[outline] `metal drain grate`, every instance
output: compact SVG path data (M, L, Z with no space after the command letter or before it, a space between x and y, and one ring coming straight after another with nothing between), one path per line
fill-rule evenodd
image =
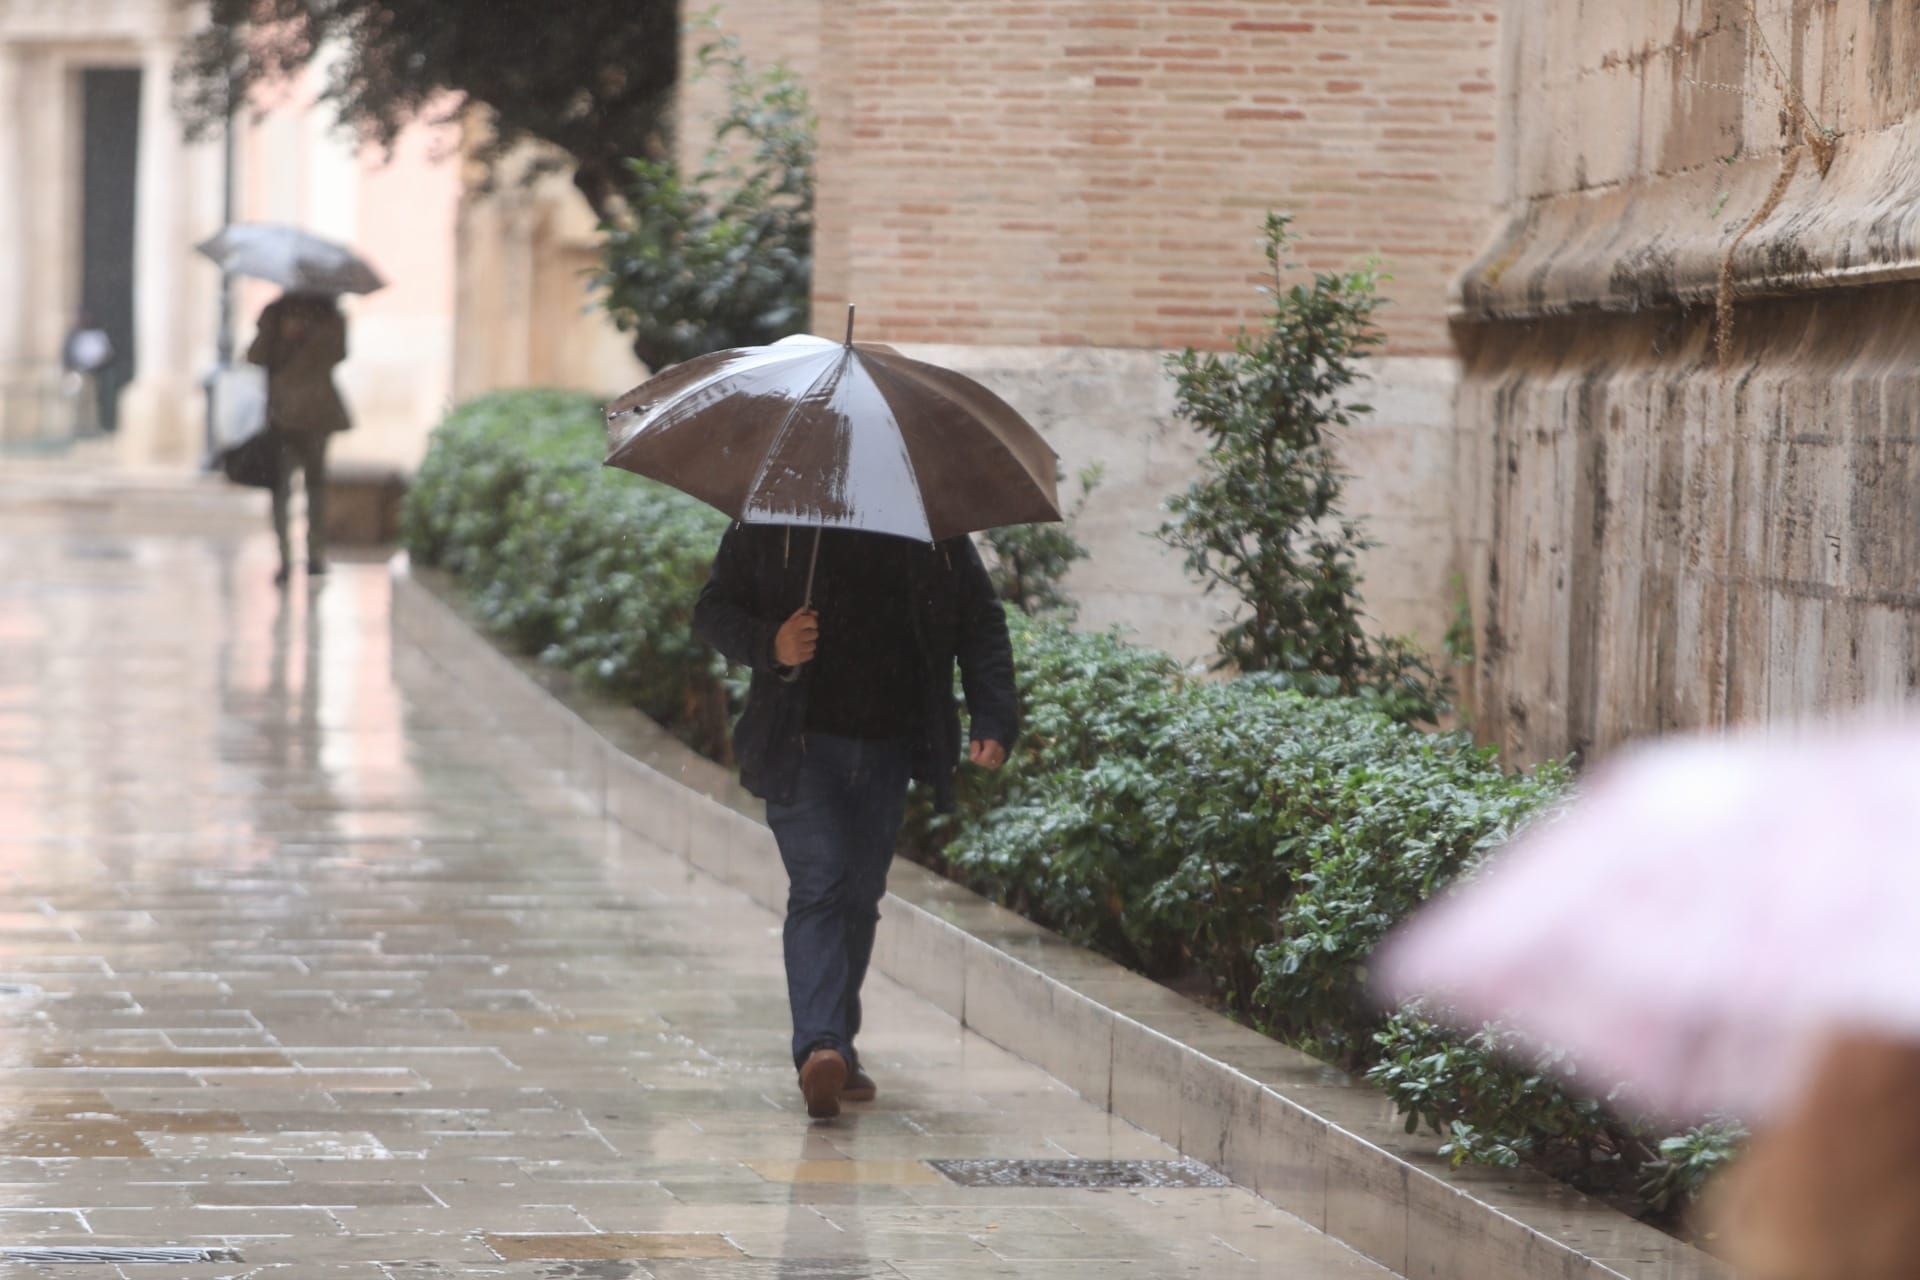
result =
M930 1161L931 1166L957 1184L969 1186L1077 1188L1081 1189L1223 1187L1232 1183L1207 1165L1189 1160L1084 1160L955 1159Z
M235 1263L243 1261L238 1253L229 1249L196 1247L0 1247L0 1261L49 1265L64 1264L162 1264Z

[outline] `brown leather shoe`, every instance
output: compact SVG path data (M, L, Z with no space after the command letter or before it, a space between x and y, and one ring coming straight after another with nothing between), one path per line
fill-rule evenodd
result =
M850 1071L847 1081L840 1094L841 1100L849 1102L872 1102L877 1096L877 1086L861 1067L855 1065Z
M845 1058L832 1048L819 1048L812 1052L800 1069L799 1081L809 1116L816 1119L834 1118L839 1114L842 1091L848 1077L848 1068Z

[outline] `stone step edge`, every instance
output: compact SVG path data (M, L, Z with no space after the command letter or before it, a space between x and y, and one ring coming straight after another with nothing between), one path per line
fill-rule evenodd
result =
M1454 1169L1434 1154L1432 1138L1410 1134L1381 1093L1058 936L904 859L894 864L873 961L879 971L1089 1099L1392 1270L1422 1280L1731 1280L1732 1272L1704 1253L1550 1179L1525 1170ZM391 559L393 627L457 682L483 692L497 720L556 769L627 839L671 853L776 911L783 910L787 882L771 834L726 770L695 754L638 712L583 693L564 677L502 649L473 622L462 598L436 570L413 571L405 551Z

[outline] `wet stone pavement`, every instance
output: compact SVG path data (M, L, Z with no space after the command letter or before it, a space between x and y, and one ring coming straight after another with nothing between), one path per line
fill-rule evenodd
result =
M393 644L384 565L341 562L324 582L277 591L257 504L198 488L140 503L29 494L0 482L0 1188L1 1274L131 1276L793 1278L1382 1276L1386 1273L1238 1188L1202 1186L1112 1190L960 1184L929 1162L997 1158L1171 1159L1173 1153L878 976L872 982L866 1056L883 1096L827 1125L807 1122L787 1064L777 920L742 896L605 826L419 652ZM21 1249L206 1249L207 1262L46 1264Z

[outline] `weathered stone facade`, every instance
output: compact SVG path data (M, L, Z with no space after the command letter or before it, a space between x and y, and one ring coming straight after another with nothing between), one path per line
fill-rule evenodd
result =
M1920 677L1920 456L1914 448L1920 377L1911 353L1920 338L1920 210L1911 197L1920 147L1920 10L1911 5L1693 0L1655 6L1601 6L1570 0L1510 0L1504 23L1502 167L1509 217L1492 245L1463 278L1456 298L1466 365L1459 401L1461 545L1480 635L1475 724L1515 760L1598 750L1659 730L1787 718L1816 709L1907 697ZM1716 297L1731 285L1731 334L1716 344Z

